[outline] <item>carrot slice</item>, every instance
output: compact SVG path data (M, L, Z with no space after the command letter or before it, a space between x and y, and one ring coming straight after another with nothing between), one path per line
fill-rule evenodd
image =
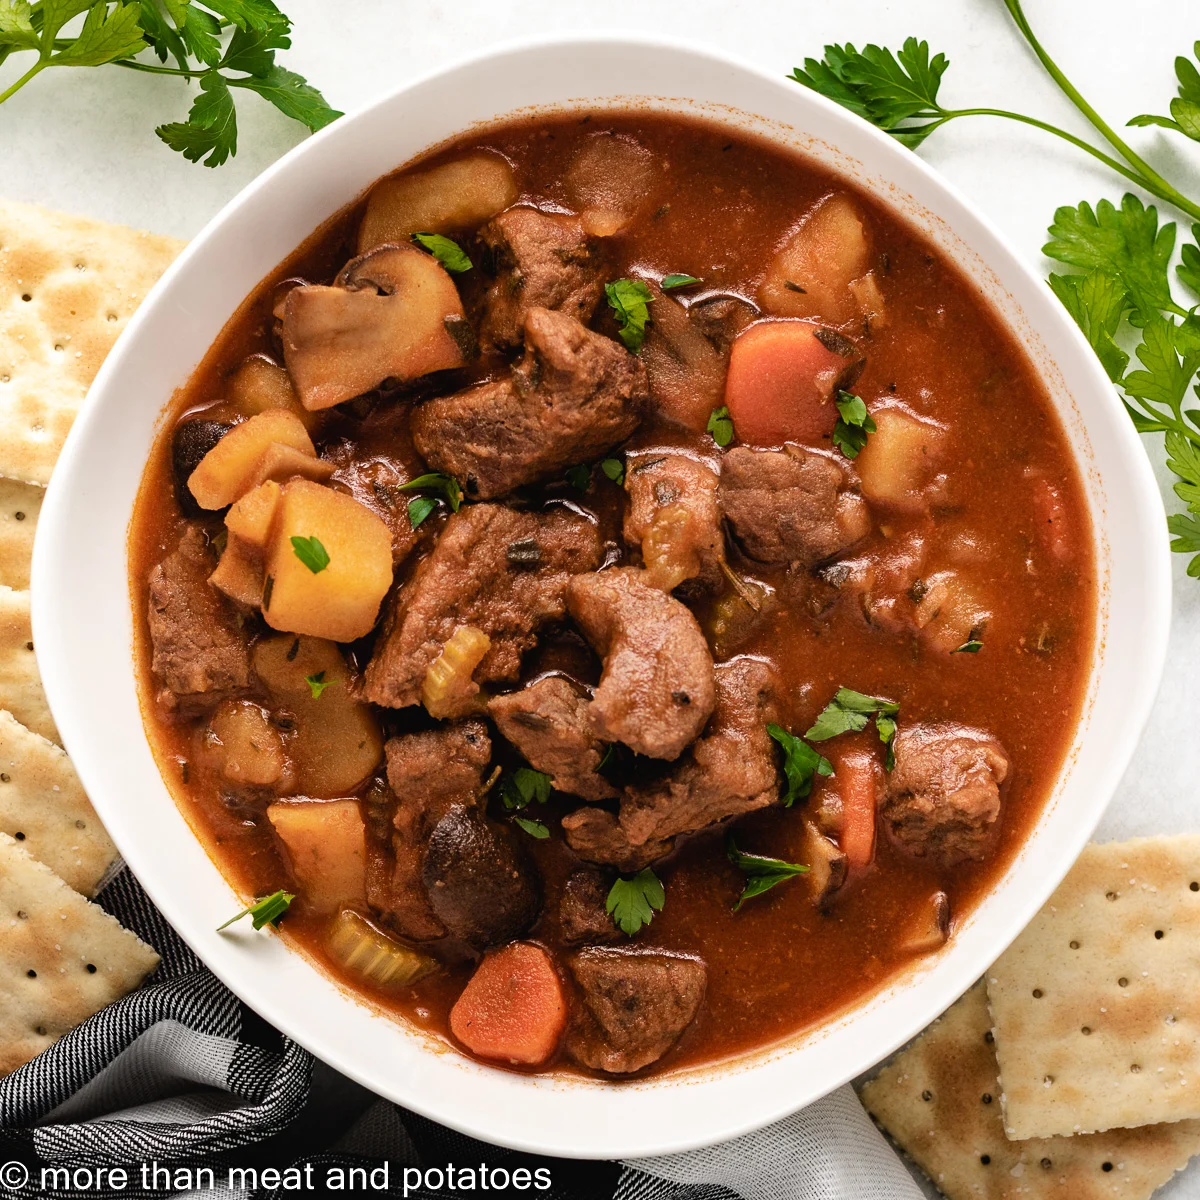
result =
M830 436L838 417L833 395L838 387L846 385L861 360L854 354L852 345L837 335L800 320L759 321L745 329L732 344L724 397L738 439L751 445L777 445L787 441L818 442Z
M450 1012L450 1031L469 1051L482 1058L507 1061L516 1064L535 1065L545 1062L554 1051L565 1027L567 1011L561 983L549 953L534 944L514 942L485 957Z
M865 750L854 749L843 752L835 761L835 775L843 812L841 847L847 858L848 867L852 870L865 868L873 859L876 828L876 765L874 756Z

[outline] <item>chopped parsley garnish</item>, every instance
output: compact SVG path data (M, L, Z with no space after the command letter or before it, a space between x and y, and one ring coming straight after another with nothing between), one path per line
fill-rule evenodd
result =
M718 446L724 448L732 442L734 435L733 423L727 406L722 406L711 411L706 427L707 431Z
M838 393L835 402L839 415L833 431L833 443L849 459L855 459L866 444L868 434L876 432L877 428L875 421L869 414L864 401L852 393L843 390Z
M976 654L983 648L983 641L977 636L973 636L967 641L950 652L953 654L961 653Z
M407 510L411 527L415 532L420 526L437 507L438 502L435 498L426 496L418 496L408 501Z
M329 555L321 541L314 536L309 537L291 536L290 541L296 556L312 573L316 574L326 569L331 561Z
M644 281L631 279L619 279L605 285L605 294L616 319L620 338L629 351L637 353L644 342L646 325L649 319L649 305L654 298Z
M428 490L440 494L453 512L459 512L464 494L457 479L443 473L435 472L421 475L400 485L400 490ZM433 510L436 501L429 497L419 497L409 502L408 513L413 530L417 529Z
M727 839L727 855L731 863L747 875L744 888L732 911L737 912L746 901L762 894L784 880L809 872L810 866L790 863L776 858L739 851L732 834Z
M806 797L810 794L814 775L830 776L834 772L831 763L800 739L780 726L772 723L766 726L768 734L783 749L785 774L787 781L787 788L783 797L783 807L791 807L795 800Z
M877 733L886 748L885 768L890 771L894 765L893 743L896 731L896 717L899 712L899 705L885 699L874 697L844 687L839 690L804 736L811 741L823 741L848 732L857 732L865 729L870 718L874 716Z
M551 776L528 767L520 767L501 782L500 795L506 809L513 810L522 809L532 802L543 804L549 800L552 788Z
M660 284L661 289L665 291L686 287L703 282L700 278L685 273L671 273L663 277Z
M549 830L546 825L539 821L519 816L514 818L516 824L529 835L540 840L549 838Z
M567 469L564 476L568 485L577 490L586 492L590 485L592 469L589 464L577 464Z
M280 890L270 895L257 899L254 904L248 907L217 928L218 933L247 916L251 917L254 930L259 931L267 924L277 926L295 898L294 894Z
M473 265L469 257L455 241L443 235L434 233L417 232L412 234L412 240L433 255L448 272L461 273L471 270Z
M623 486L625 478L625 467L623 462L616 458L606 458L601 463L601 469L607 478L618 486Z
M325 689L333 684L333 680L326 681L324 677L326 672L323 670L315 674L306 676L304 681L309 685L311 696L314 700L319 699Z
M606 900L606 910L612 917L618 928L628 936L633 936L652 921L654 912L662 910L665 902L665 892L662 884L650 868L645 868L630 878L618 878L613 884Z

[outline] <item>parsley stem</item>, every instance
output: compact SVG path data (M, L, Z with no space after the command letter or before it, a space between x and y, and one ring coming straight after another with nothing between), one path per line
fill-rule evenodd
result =
M4 102L38 74L48 63L45 59L40 59L31 68L0 95L0 103Z
M196 78L206 73L209 68L194 71L180 68L173 68L152 64L142 63L131 59L115 60L114 65L147 73L186 78Z

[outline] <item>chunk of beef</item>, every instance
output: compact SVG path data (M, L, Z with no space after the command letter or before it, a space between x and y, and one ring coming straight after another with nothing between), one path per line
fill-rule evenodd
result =
M568 962L583 995L568 1034L567 1049L577 1061L594 1069L616 1074L632 1073L658 1060L676 1043L698 1012L706 990L707 972L701 960L662 952L590 948L577 951Z
M569 844L584 860L613 864L622 870L637 869L671 851L676 837L772 804L780 791L774 747L765 726L777 718L775 703L778 682L770 666L752 658L739 658L716 667L716 707L705 734L667 775L652 783L628 787L621 801L619 817L600 809L581 810L567 815L561 822Z
M760 450L737 446L723 456L719 496L722 508L740 545L749 556L763 562L812 564L847 549L870 531L870 513L850 470L832 457L791 443L778 450Z
M718 476L707 465L680 454L666 454L631 463L625 476L629 502L624 521L625 542L640 546L649 582L669 592L691 578L710 588L720 585L725 557L724 540L717 500Z
M592 730L587 712L589 703L565 678L548 676L521 690L494 697L489 702L488 711L503 736L514 745L534 768L551 776L555 788L591 800L614 798L618 791L597 770L606 750Z
M1009 759L999 741L982 731L962 726L920 725L903 729L895 739L895 766L889 777L881 808L883 823L895 844L915 857L925 859L942 868L985 857L993 843L1001 806L1000 787L1008 773Z
M379 517L387 527L392 537L392 559L395 566L408 557L426 529L415 530L408 514L408 504L415 493L401 490L402 485L420 472L408 470L401 464L382 455L368 458L346 456L345 460L340 462L330 484L335 490L344 491Z
M567 945L608 943L619 940L623 937L606 908L607 897L613 878L594 867L586 866L574 870L566 881L560 903L559 917L561 938Z
M149 578L148 622L152 646L152 671L163 686L156 695L160 704L173 711L196 712L249 687L251 681L250 658L247 638L236 610L207 581L217 562L199 526L189 525L175 550L151 571Z
M542 905L541 881L536 868L509 826L490 820L476 808L453 806L443 815L431 833L423 858L422 879L431 910L451 935L480 950L512 940L525 932L536 920Z
M568 466L600 455L629 436L640 422L648 391L643 363L614 341L589 330L572 317L536 307L525 318L526 353L509 378L481 384L464 391L424 402L413 414L411 429L416 448L429 465L460 480L469 496L480 499L496 498L524 485L562 473Z
M569 611L604 662L603 674L588 711L593 730L604 740L623 742L637 752L655 758L674 760L704 727L716 704L712 657L696 619L682 603L648 583L644 572L629 567L573 577L567 595Z
M572 575L597 568L601 558L601 540L594 524L562 507L539 513L518 511L504 506L483 504L465 507L449 518L432 552L420 563L410 580L393 595L384 629L365 674L364 693L367 700L390 708L418 704L426 671L458 627L470 624L490 637L491 647L472 676L479 683L516 679L523 653L532 646L540 627L565 615L567 584Z
M481 340L486 348L507 348L519 344L526 315L533 306L554 310L584 322L590 321L603 292L604 257L601 242L587 235L578 217L569 214L547 213L533 207L521 206L508 209L483 227L480 237L491 253L498 276L486 295L486 311L481 330Z
M389 787L396 798L392 844L394 866L386 908L394 926L413 940L427 940L444 936L447 929L432 911L422 881L424 855L431 833L444 815L453 807L477 805L481 797L484 773L491 758L491 742L484 722L477 718L441 725L435 729L390 738L385 747Z

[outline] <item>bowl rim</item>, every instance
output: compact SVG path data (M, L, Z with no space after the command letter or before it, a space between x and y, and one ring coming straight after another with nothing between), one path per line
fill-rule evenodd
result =
M477 1109L468 1115L439 1091L434 1101L418 1089L431 1080L418 1069L402 1082L385 1081L378 1070L330 1041L326 1030L296 1009L274 1010L265 973L285 969L284 953L315 976L309 961L275 937L257 941L249 954L240 944L231 954L213 946L206 927L172 891L169 869L156 864L125 821L119 780L109 778L110 764L101 767L89 719L76 695L72 659L60 617L65 607L55 585L67 579L70 564L61 561L70 539L71 484L85 464L91 430L105 404L113 405L114 387L175 284L206 251L218 232L239 220L246 206L331 141L351 137L353 130L440 80L532 56L601 50L619 56L632 50L672 56L712 70L737 73L786 91L799 119L807 106L869 147L873 162L885 176L913 175L954 212L953 225L972 224L1003 263L1004 270L1040 287L1042 282L973 203L917 156L825 98L732 56L684 41L619 32L555 34L515 39L424 73L300 143L248 184L206 224L141 304L101 368L63 450L42 508L32 567L33 633L48 700L87 792L157 906L207 966L232 991L293 1040L359 1083L429 1118L474 1137L534 1153L585 1158L626 1158L682 1151L724 1140L765 1126L840 1086L914 1036L978 976L1030 920L1076 858L1108 804L1092 802L1070 836L1060 842L1049 875L1013 906L1002 933L985 952L955 955L957 984L928 989L937 1001L923 1004L921 1019L907 1018L873 1041L870 1054L844 1055L817 1087L780 1087L776 1072L773 1097L722 1116L704 1116L712 1101L701 1107L685 1103L690 1125L675 1121L671 1131L623 1119L619 1129L573 1130L517 1129L497 1112ZM1130 760L1148 717L1165 661L1170 618L1171 572L1162 502L1153 470L1125 413L1114 430L1146 543L1137 686L1126 695L1128 721L1106 745L1106 762L1112 777L1110 796ZM511 1088L481 1084L482 1075L517 1080L523 1102L540 1095L534 1106L549 1119L550 1107L584 1107L566 1099L600 1091L609 1095L649 1094L661 1109L669 1087L678 1101L697 1088L707 1090L742 1071L759 1072L797 1050L772 1046L732 1064L720 1064L636 1082L586 1086L589 1081L518 1075L477 1064L449 1050L441 1053L420 1037L409 1039L432 1061L450 1055L463 1070L460 1086L483 1088L494 1106L511 1102ZM1085 400L1112 409L1120 404L1097 359L1068 315L1056 305L1043 311L1036 328L1055 344L1052 362L1083 353L1087 361L1071 363L1071 374L1087 381ZM873 1010L888 990L919 990L919 979L935 974L933 966L893 980L866 1004ZM606 97L610 109L653 94L624 91ZM1097 539L1102 536L1100 514L1088 501ZM600 108L599 96L580 96L577 104ZM483 128L513 114L508 110L478 124ZM1002 883L1019 863L1023 850L1006 869ZM348 997L327 976L321 982ZM885 206L888 199L862 183ZM1102 670L1094 665L1089 689ZM130 608L127 587L121 601ZM1065 762L1059 780L1070 774ZM314 1003L322 988L312 988Z

